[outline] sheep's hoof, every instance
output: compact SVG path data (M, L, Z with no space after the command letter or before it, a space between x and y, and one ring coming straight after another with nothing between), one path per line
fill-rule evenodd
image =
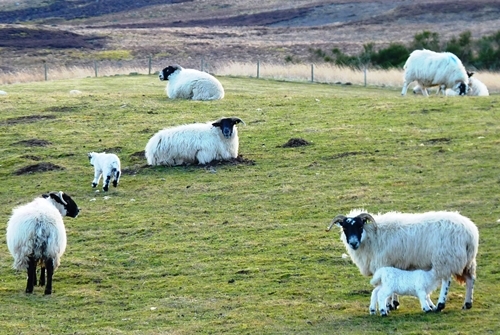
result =
M463 309L471 309L472 307L472 302L466 302L462 308Z
M103 191L106 192L110 189L108 188L110 187L106 186L104 188L103 186Z
M438 303L436 310L436 312L439 312L445 308L445 303Z
M51 295L52 291L50 290L45 290L44 294L47 295Z
M369 313L370 311L370 315L375 315L376 314L376 310L374 309L370 309Z
M385 312L381 312L381 316L383 317L387 317L389 315Z
M397 300L393 301L393 306L394 310L397 310L398 309L400 304L399 301L395 301Z
M117 181L113 181L113 187L117 187L118 183Z
M94 188L98 185L96 183L92 183L92 188Z
M25 292L25 293L30 294L34 293L33 292L33 289L29 289L27 288Z

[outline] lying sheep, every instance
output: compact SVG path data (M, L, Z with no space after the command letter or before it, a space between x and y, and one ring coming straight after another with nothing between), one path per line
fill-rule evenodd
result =
M469 219L456 212L443 211L420 213L408 213L390 212L385 214L373 215L367 213L363 210L353 210L347 216L339 215L333 219L327 231L335 224L342 228L341 238L351 258L359 269L362 275L369 276L375 273L379 268L389 266L405 270L416 269L435 269L437 277L442 280L441 292L438 302L437 310L442 310L445 306L446 299L452 275L461 283L466 282L466 293L463 308L469 310L472 306L473 290L476 273L476 256L478 251L479 233L475 224Z
M442 90L444 95L446 88L450 88L456 91L459 95L463 95L467 94L469 81L467 73L459 58L453 54L448 52L439 53L428 50L416 50L411 53L404 66L404 81L401 95L406 95L408 85L415 80L421 88L423 96L429 96L426 87L439 86L438 93Z
M25 293L32 293L36 282L36 268L39 263L42 267L40 277L39 286L45 286L45 295L52 294L52 282L53 274L60 264L60 259L66 249L66 233L63 221L63 215L76 218L79 212L78 206L70 196L62 192L51 192L40 197L27 204L14 208L13 213L8 222L6 237L8 249L14 258L13 268L22 271L27 270L28 279ZM45 270L47 275L45 279Z
M222 118L216 121L205 123L198 123L183 125L171 128L164 129L156 133L148 142L145 149L145 155L149 165L162 165L173 166L187 164L206 164L214 160L229 160L238 156L239 144L238 131L235 125L244 121L239 118L235 117L230 118Z
M113 186L117 188L121 173L120 161L117 155L113 154L109 154L104 152L100 153L93 152L89 152L88 156L90 164L94 166L94 179L92 183L92 187L95 188L99 183L101 176L103 176L103 191L107 192L109 189L109 183L113 177Z
M469 77L469 90L467 94L469 96L489 96L489 92L487 86L478 79L474 77L472 77L474 73L472 72L467 72L467 73ZM446 95L453 96L459 95L456 92L450 89L446 89Z
M172 99L212 100L222 99L225 93L222 85L217 79L208 73L192 69L185 69L178 65L173 65L165 68L160 72L159 77L160 80L169 80L166 89L167 96Z
M415 296L419 299L423 312L429 312L437 309L430 298L430 294L439 286L440 280L433 269L427 271L423 270L418 270L408 271L402 270L392 267L382 267L376 271L370 283L375 287L372 292L369 310L372 315L376 314L376 305L378 305L381 316L387 316L388 313L387 304L388 299L394 294Z

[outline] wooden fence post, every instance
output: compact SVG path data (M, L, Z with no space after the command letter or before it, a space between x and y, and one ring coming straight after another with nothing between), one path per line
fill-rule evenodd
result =
M98 68L97 61L94 61L94 65L95 77L98 77Z
M152 65L152 58L150 54L149 58L148 67L148 75L151 75Z
M48 79L48 68L46 63L44 60L44 76L46 82Z
M261 78L260 77L260 60L258 60L257 63L257 79Z
M314 82L314 64L311 64L311 82Z

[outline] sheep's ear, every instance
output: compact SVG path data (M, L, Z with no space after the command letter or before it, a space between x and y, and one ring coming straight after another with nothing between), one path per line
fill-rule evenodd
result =
M214 122L213 121L212 126L216 127L220 127L221 125L221 124L220 120L218 120Z
M64 199L63 196L63 192L61 191L57 192L51 192L48 196L57 202L64 205L67 205L67 203Z
M473 76L474 74L474 72L467 72L467 74L469 78Z
M235 117L231 118L231 119L234 124L242 123L243 125L247 125L246 124L242 119Z

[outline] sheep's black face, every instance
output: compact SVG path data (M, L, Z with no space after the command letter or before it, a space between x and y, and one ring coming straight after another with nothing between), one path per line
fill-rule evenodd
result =
M176 66L168 66L161 71L159 75L159 79L163 81L166 80L168 80L170 75L180 68Z
M459 95L465 95L467 94L468 86L467 84L463 83L461 83L458 87L459 91Z
M67 212L66 216L67 216L75 218L77 217L79 213L79 209L75 201L68 195L64 193L62 195L63 200L66 202L65 208Z
M364 235L364 224L366 223L366 219L355 217L353 218L347 217L342 221L337 224L342 228L347 242L353 250L357 250L362 242Z
M222 133L225 138L231 138L233 134L234 125L240 122L242 122L242 120L238 118L223 118L211 124L215 127L219 127L220 128Z

